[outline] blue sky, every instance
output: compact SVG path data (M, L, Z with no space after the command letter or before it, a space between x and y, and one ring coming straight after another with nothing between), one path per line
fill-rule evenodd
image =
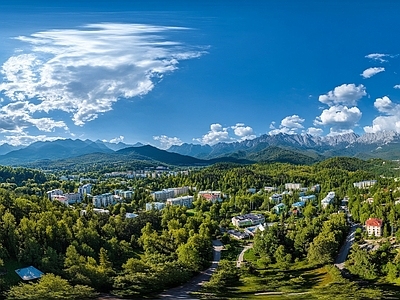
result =
M16 1L0 5L0 143L27 144L35 141L65 138L149 143L164 148L185 142L211 144L249 139L268 133L307 133L315 135L329 135L353 132L360 134L385 130L400 131L400 90L398 33L400 4L393 1L279 1L96 1L44 1Z

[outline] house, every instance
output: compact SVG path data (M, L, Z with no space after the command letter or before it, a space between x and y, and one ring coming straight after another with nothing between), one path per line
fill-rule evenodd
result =
M317 184L313 186L310 188L310 191L318 193L320 192L321 188L319 184Z
M286 207L286 205L282 203L281 203L279 204L278 204L272 208L272 211L276 213L277 214L279 214L283 212Z
M254 237L255 234L257 230L261 231L261 232L265 230L265 228L262 224L258 224L258 225L245 228L245 233L247 233L249 235Z
M265 218L263 215L259 214L244 214L246 215L241 215L233 217L231 220L233 225L237 226L235 227L240 227L256 225L261 224L265 222Z
M239 240L244 239L249 237L249 234L245 232L241 232L236 230L228 230L227 233L232 237Z
M304 201L300 201L292 204L292 208L296 208L296 209L300 210L300 209L305 207L305 203Z
M268 187L264 187L264 190L267 192L273 192L277 191L277 187L270 187L266 186Z
M248 193L255 194L256 192L256 188L249 188L247 191Z
M273 195L269 197L269 200L275 203L280 203L283 199L283 195L281 194L275 194L277 193L273 194Z
M365 223L366 228L368 235L379 237L382 235L382 230L383 222L381 219L375 218L369 218Z
M305 201L303 202L312 201L316 200L316 196L314 195L307 195L305 196L301 196L299 197L299 201Z
M126 219L132 219L138 217L138 215L134 213L126 213L125 216Z
M221 191L214 191L209 190L205 191L199 191L198 194L199 199L200 197L212 202L213 203L218 202L216 201L221 202L222 200L222 195Z

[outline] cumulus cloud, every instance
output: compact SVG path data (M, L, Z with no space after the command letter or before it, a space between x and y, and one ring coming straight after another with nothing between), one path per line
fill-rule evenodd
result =
M400 89L400 84L398 84L393 87L393 88L398 89Z
M377 53L373 53L365 56L366 58L383 63L389 61L386 59L392 57L392 56L388 54Z
M302 118L301 118L297 115L291 115L293 116L288 116L281 120L281 122L279 128L275 128L274 124L272 122L270 126L271 131L268 132L272 135L281 133L290 134L296 134L299 129L303 128L305 127L301 124L306 120Z
M112 140L111 138L109 142L112 143L119 144L117 143L123 142L125 137L121 135L121 136L113 138Z
M213 145L220 142L231 142L236 140L230 136L228 131L229 127L225 127L225 129L221 124L215 123L210 125L210 131L204 135L200 138L196 138L193 140L199 142L202 144L206 144Z
M381 67L372 67L362 71L364 72L360 75L364 78L369 78L381 72L384 72L385 70L385 68Z
M306 131L306 133L311 135L314 136L321 136L323 133L323 129L314 127L309 127Z
M23 52L18 51L1 66L3 78L0 89L7 104L0 109L0 128L7 131L33 126L42 131L48 131L58 128L67 128L63 121L55 120L51 112L60 111L70 114L75 125L81 126L88 122L97 118L100 114L111 110L115 102L149 93L160 78L178 68L179 61L199 57L205 53L204 48L193 47L166 38L170 33L183 32L186 28L132 24L101 23L87 25L81 28L52 30L37 32L27 36L20 36L15 38L27 46ZM44 118L36 117L45 113L49 115ZM1 127L6 122L12 125Z
M184 143L177 137L169 137L165 135L161 135L159 136L153 136L153 139L159 142L160 144L160 148L163 149L167 149L171 147L173 145L181 145Z
M344 105L345 106L355 106L358 100L367 95L365 86L361 84L357 86L354 84L342 84L342 85L335 87L334 90L330 91L326 94L319 96L319 101L330 106Z
M237 123L235 126L231 126L234 132L234 134L240 138L240 140L253 139L257 136L254 135L253 129L249 126L244 125L246 124L241 123Z
M400 132L400 104L392 102L390 98L386 96L376 99L374 103L374 107L382 114L374 119L371 126L365 126L364 131L369 133L373 133L381 131L393 131Z
M331 106L330 108L322 111L321 115L314 120L314 125L319 126L329 126L331 134L340 134L345 133L352 132L354 127L356 126L362 115L361 111L357 107L353 107L349 108L346 106Z

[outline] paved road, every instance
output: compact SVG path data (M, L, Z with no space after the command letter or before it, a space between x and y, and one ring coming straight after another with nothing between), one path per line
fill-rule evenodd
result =
M342 246L335 261L335 265L341 270L344 268L344 264L346 260L351 247L354 241L355 237L355 230L361 226L357 224L353 224L350 229L349 233L344 244Z
M221 251L223 248L223 244L218 240L213 240L213 261L211 267L206 270L202 272L191 280L183 285L166 291L159 295L159 298L164 299L197 299L190 296L190 293L194 292L200 289L202 284L208 281L213 273L216 269L219 263L221 256Z
M253 247L253 244L248 244L250 245L245 246L241 252L238 257L237 263L237 267L241 267L242 261L243 263L244 254L245 252Z

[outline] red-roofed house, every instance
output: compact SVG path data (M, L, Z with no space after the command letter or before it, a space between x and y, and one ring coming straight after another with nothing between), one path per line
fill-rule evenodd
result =
M368 233L368 235L373 235L379 237L381 236L382 232L383 221L381 219L375 218L369 218L365 223L366 229Z

